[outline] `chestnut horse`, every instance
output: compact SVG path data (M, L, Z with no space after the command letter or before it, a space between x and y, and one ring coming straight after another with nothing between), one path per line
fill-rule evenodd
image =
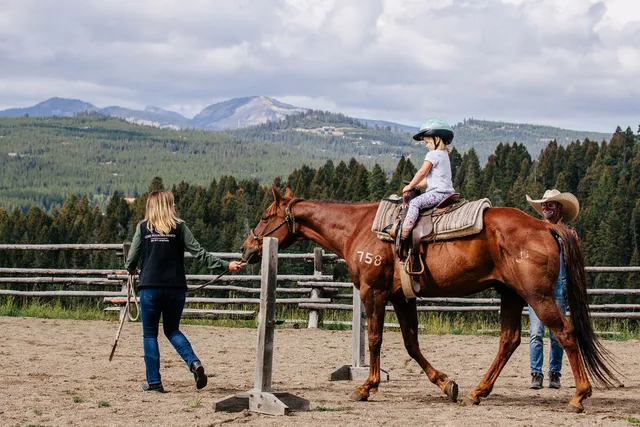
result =
M489 395L499 374L520 342L522 310L526 303L530 304L539 318L554 334L565 350L575 379L576 391L567 408L577 412L583 411L582 401L591 395L592 388L586 373L601 386L608 387L617 381L607 364L608 354L596 338L591 325L587 302L584 262L578 240L566 227L553 225L534 218L515 208L488 208L484 214L484 229L478 234L458 239L430 244L425 257L425 271L418 296L466 296L491 288L501 292L501 333L498 353L482 380L463 400L467 403L479 404L481 399ZM444 373L434 368L425 358L419 349L416 300L406 298L403 293L391 244L378 239L371 228L379 203L355 204L335 202L308 201L294 198L288 188L284 197L273 187L274 200L243 245L243 259L249 263L258 262L261 256L262 239L268 236L277 238L282 249L299 240L312 240L345 260L354 285L359 291L367 314L370 369L366 382L355 390L351 397L355 400L367 400L371 391L377 391L380 380L380 354L386 303L391 301L395 310L408 354L420 365L430 380L455 402L458 394L457 384ZM572 324L562 315L554 300L554 290L560 267L559 248L556 237L563 240L567 275L567 288Z

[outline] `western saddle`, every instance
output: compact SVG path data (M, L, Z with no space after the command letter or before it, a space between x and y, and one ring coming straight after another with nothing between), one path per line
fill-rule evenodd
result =
M395 252L400 261L405 261L406 269L407 273L414 276L420 275L424 273L424 264L422 260L422 255L426 250L420 243L431 239L435 225L443 215L456 209L468 202L460 197L460 193L452 193L434 207L421 211L409 238L405 240L401 239L401 229L406 209L401 212L402 219L396 230ZM411 199L417 195L413 194L407 199ZM407 205L409 200L404 200Z

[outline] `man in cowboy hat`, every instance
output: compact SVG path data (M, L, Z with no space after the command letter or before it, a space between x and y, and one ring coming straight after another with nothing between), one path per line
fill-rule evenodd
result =
M527 201L536 211L542 215L545 221L554 224L563 223L574 220L579 212L579 203L576 197L568 192L561 192L555 189L545 191L542 199L533 200L526 194ZM542 372L543 358L543 346L544 326L535 313L531 306L529 306L530 328L530 367L532 379L529 389L539 389L543 387L543 376ZM557 389L561 387L560 378L564 351L562 347L557 341L554 335L549 331L551 346L549 366L549 387ZM556 303L563 314L566 315L567 302L566 295L566 278L562 248L560 248L560 269L554 296ZM576 231L572 228L573 233L577 235Z

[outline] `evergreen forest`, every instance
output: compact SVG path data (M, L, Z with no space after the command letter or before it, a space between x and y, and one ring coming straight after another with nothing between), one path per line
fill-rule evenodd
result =
M132 240L135 224L143 218L147 192L166 187L174 193L179 216L185 220L201 244L211 252L237 252L249 231L259 220L261 213L272 201L271 184L280 189L291 188L296 196L311 199L357 202L374 201L400 191L402 179L410 179L420 164L404 156L395 159L390 175L386 171L387 166L353 157L348 160L323 159L319 151L308 150L306 162L291 156L291 150L271 151L280 141L265 142L264 154L244 153L246 157L255 156L248 167L259 165L265 170L274 162L286 162L294 166L288 176L271 176L267 182L261 182L257 177L241 179L230 173L208 180L206 170L197 171L199 179L182 180L173 167L186 161L185 152L199 153L201 160L187 165L191 169L206 168L213 154L231 162L239 156L223 152L235 138L253 138L257 128L242 130L237 133L206 135L201 131L176 131L173 139L157 140L150 137L155 131L152 127L134 135L127 124L111 119L88 117L86 124L89 129L76 129L77 137L70 146L36 144L39 121L33 121L32 145L23 154L49 149L52 155L64 156L70 169L76 162L84 162L95 145L106 144L103 133L107 125L112 127L111 133L123 136L120 142L110 137L112 158L102 158L104 162L133 162L136 166L131 172L153 170L157 175L151 180L126 187L115 177L107 184L111 195L101 204L92 199L90 194L71 195L47 209L35 203L26 210L17 205L0 207L0 243L28 244L61 243L118 243ZM468 199L489 198L494 206L516 207L534 216L540 217L526 202L525 194L539 199L546 189L555 188L574 193L581 203L580 215L572 224L581 236L587 266L640 266L640 134L618 128L608 141L575 140L565 146L551 140L534 160L524 144L518 142L499 144L483 166L474 148L462 154L455 148L451 153L455 189ZM44 253L0 251L0 265L59 268L91 268L121 267L114 254L65 251ZM8 172L3 164L2 181L15 180L12 188L34 188L34 196L44 197L60 183L50 174L44 173L38 181L23 182L22 167L46 169L43 165L26 156L9 160L23 163ZM640 274L598 274L592 276L593 286L612 288L640 287ZM75 168L83 171L77 182L97 182L106 186L98 169ZM125 142L133 138L145 141L145 150L130 151ZM64 119L49 120L50 131L63 132ZM311 252L311 243L299 243L291 249L298 252ZM93 127L100 119L108 123L98 130ZM179 135L188 135L189 143L180 142ZM275 132L280 124L266 124ZM125 200L125 196L137 196L133 202ZM5 121L1 132L11 128ZM188 270L196 274L198 266ZM309 134L311 139L321 136Z

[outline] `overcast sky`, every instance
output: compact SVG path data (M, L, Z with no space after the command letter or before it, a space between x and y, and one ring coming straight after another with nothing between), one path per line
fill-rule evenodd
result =
M0 0L0 109L29 106L53 96L80 99L101 107L112 105L139 109L152 104L191 117L209 104L236 97L266 95L302 107L331 110L353 116L418 125L435 115L453 123L469 118L545 124L572 129L613 132L616 126L637 128L640 123L640 0L181 0Z

